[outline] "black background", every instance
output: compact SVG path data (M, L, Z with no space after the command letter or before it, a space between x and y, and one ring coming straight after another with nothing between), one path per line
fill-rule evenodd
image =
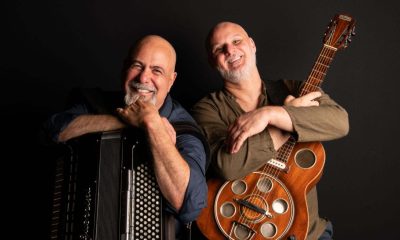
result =
M400 182L397 177L400 169L399 157L396 150L399 144L399 84L398 71L400 67L400 16L397 1L352 0L344 1L311 0L305 1L236 1L232 0L182 1L107 1L103 0L61 1L39 1L15 0L1 7L1 76L1 111L3 144L1 161L3 210L2 217L7 224L4 232L22 239L46 239L50 209L52 162L42 159L36 148L37 132L42 121L54 112L62 110L69 92L73 87L100 87L106 90L118 90L120 86L120 72L122 61L131 43L145 34L159 34L168 39L176 48L178 56L177 67L178 76L171 94L187 108L208 92L221 87L221 82L216 73L208 65L204 48L204 39L210 27L222 20L234 21L244 26L256 43L258 65L263 79L306 79L314 61L322 46L322 37L328 23L335 13L343 12L351 15L357 20L356 35L348 48L338 52L324 83L324 90L348 110L350 117L350 134L345 138L325 143L327 158L324 174L319 184L320 214L334 221L335 239L398 239L398 228L400 208L395 196L399 193Z

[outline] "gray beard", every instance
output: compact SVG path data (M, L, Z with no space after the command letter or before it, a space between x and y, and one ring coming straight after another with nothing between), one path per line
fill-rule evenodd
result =
M139 99L140 96L141 95L135 92L133 92L130 90L125 94L124 98L125 104L128 106L134 103ZM158 92L153 92L152 97L147 101L154 105L156 105L157 100L156 97L156 93Z
M246 79L251 76L251 66L254 64L252 63L256 64L256 55L254 54L250 60L242 69L238 70L231 71L227 70L224 70L218 67L217 68L218 71L224 80L228 81L232 83L237 83L241 81L242 79Z

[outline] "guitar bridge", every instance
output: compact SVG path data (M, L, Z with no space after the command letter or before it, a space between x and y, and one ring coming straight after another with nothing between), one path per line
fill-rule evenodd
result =
M275 159L271 159L266 163L273 167L277 169L286 173L288 173L289 169L289 168L286 164L286 163L279 161Z
M234 221L229 235L230 237L234 237L234 239L237 239L250 240L255 236L256 232L245 224Z

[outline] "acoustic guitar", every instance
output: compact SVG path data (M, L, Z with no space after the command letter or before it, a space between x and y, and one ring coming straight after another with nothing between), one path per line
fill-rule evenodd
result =
M264 166L241 179L230 181L224 181L215 178L208 180L208 207L201 212L196 222L200 231L209 239L215 240L220 239L245 240L296 239L305 239L308 231L308 211L306 199L306 194L321 178L325 161L325 150L320 142L299 143L292 135L278 151L277 158L268 160ZM303 83L299 96L302 96L310 92L319 90L337 50L346 48L351 40L351 36L354 35L355 21L351 16L343 14L337 14L330 22L324 36L322 49L307 80Z

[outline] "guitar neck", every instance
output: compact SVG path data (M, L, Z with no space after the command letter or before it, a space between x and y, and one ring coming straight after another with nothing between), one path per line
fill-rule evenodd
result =
M307 80L305 81L303 86L300 92L299 96L302 96L310 92L317 91L320 87L326 75L330 65L337 50L336 48L324 44L322 49L315 63Z
M317 91L320 87L326 75L330 65L332 61L337 50L336 48L324 44L322 49L314 65L308 78L304 83L300 91L299 96L302 96L310 92ZM278 151L277 159L283 162L287 162L290 154L296 143L297 142L292 135Z

